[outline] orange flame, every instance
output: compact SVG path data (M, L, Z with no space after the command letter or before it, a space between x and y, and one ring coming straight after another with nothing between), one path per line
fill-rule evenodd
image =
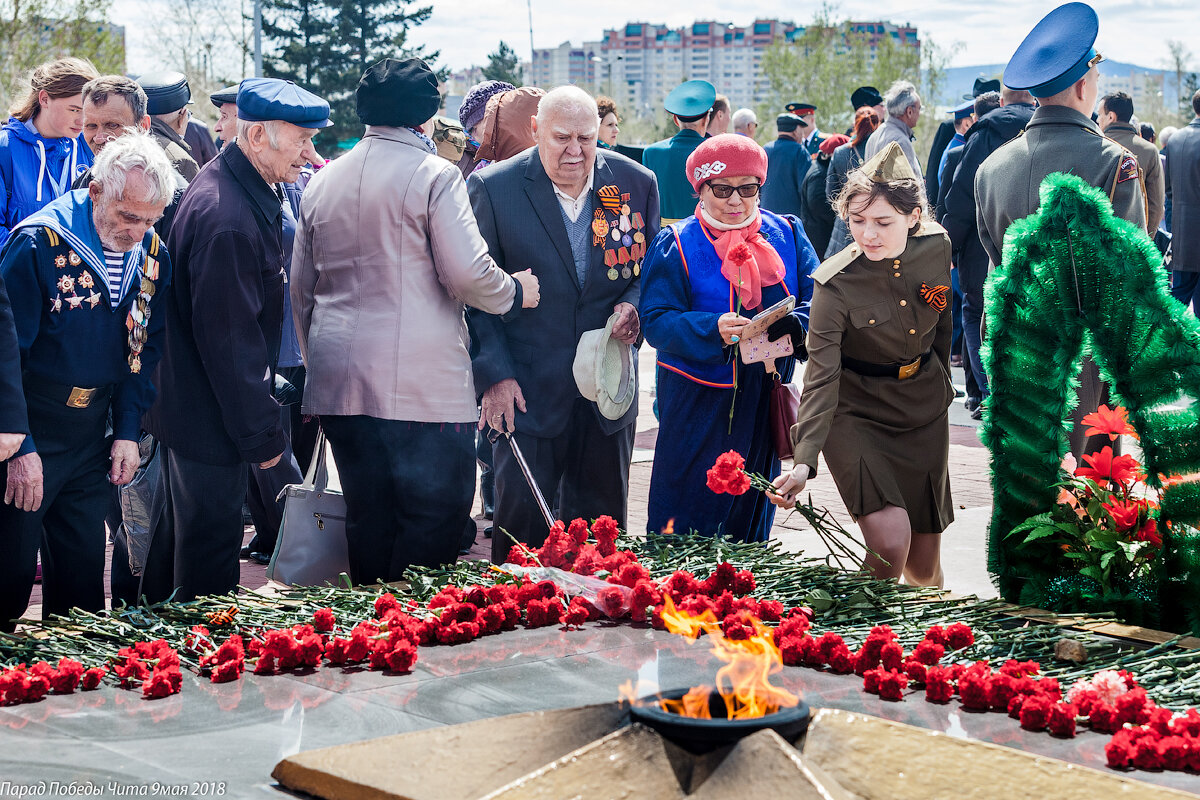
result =
M674 518L670 518L664 526L660 532L663 535L673 535L674 531Z
M729 639L725 637L714 614L707 610L699 616L693 616L676 608L670 597L665 597L661 617L668 631L696 639L701 632L708 634L713 645L711 652L725 664L716 673L716 690L725 701L727 719L758 718L777 711L782 707L795 707L800 697L770 683L770 677L782 671L781 653L774 643L771 629L754 617L748 618L755 634L745 639ZM666 711L693 718L711 718L708 703L711 687L700 686L692 688L680 701L660 700L661 707Z

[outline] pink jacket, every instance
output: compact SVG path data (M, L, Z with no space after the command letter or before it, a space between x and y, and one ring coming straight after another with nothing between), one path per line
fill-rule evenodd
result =
M471 422L478 418L470 363L464 303L496 315L510 311L516 296L515 280L494 263L478 230L461 174L454 165L429 152L411 130L372 125L354 149L322 169L305 189L294 246L290 289L296 330L307 371L303 408L309 414L365 415L383 419L429 422Z

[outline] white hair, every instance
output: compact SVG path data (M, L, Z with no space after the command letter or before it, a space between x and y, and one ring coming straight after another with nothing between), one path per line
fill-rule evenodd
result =
M885 105L888 116L897 118L901 116L912 106L920 102L920 98L913 83L903 80L898 80L891 85L884 96Z
M1172 135L1179 129L1174 126L1165 126L1158 134L1158 143L1161 149L1165 149Z
M576 114L580 116L588 115L596 121L598 129L599 121L599 112L595 99L577 86L567 85L554 88L543 96L539 103L536 118L540 127L551 117L563 114Z
M150 192L150 196L138 200L164 207L172 201L176 187L177 173L162 148L147 134L139 129L126 129L126 134L106 144L96 159L91 171L93 182L99 184L106 197L118 200L124 199L127 175L132 172L140 172Z
M237 137L243 140L247 140L249 129L255 125L260 125L264 127L267 135L269 144L272 149L279 149L279 134L285 122L277 120L259 121L250 121L237 118Z
M757 124L757 119L756 114L752 109L746 108L740 108L731 116L732 124L735 130L746 129L751 124Z

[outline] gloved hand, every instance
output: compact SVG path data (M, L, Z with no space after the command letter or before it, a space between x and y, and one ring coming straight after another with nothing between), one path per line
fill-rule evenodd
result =
M797 360L802 362L807 360L807 352L805 344L806 331L800 319L792 313L772 323L767 330L768 340L773 342L785 335L790 335L794 351L794 355Z

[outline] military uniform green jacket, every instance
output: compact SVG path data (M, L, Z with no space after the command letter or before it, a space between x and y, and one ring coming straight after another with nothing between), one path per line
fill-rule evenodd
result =
M664 226L671 222L691 216L694 212L697 202L691 185L686 174L686 162L691 153L705 140L700 134L690 129L682 129L669 140L658 141L644 149L642 163L656 174L658 183L661 214Z
M981 164L975 184L977 222L981 241L988 254L993 268L1000 263L1004 233L1012 222L1032 214L1040 206L1039 187L1046 176L1055 172L1067 172L1076 175L1109 195L1115 215L1145 229L1147 214L1146 201L1136 157L1117 143L1103 136L1095 122L1074 109L1061 106L1041 106L1036 110L1022 135L1000 147Z

